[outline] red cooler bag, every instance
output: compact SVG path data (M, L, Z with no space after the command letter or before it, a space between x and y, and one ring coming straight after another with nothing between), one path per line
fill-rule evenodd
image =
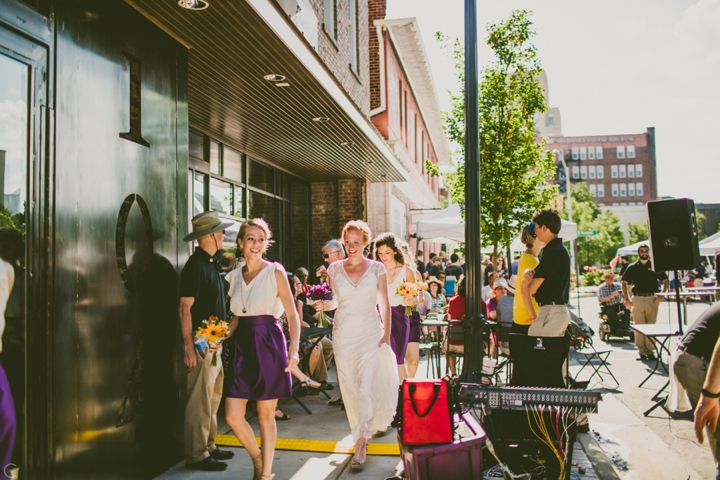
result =
M402 416L401 437L403 443L407 445L436 444L452 442L454 428L452 395L451 386L447 378L437 380L426 380L404 379L402 387Z

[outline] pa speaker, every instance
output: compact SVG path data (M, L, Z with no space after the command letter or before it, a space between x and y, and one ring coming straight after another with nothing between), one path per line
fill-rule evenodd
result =
M700 258L694 201L690 199L674 199L648 202L647 209L648 223L654 270L658 272L677 270L692 270L700 264Z

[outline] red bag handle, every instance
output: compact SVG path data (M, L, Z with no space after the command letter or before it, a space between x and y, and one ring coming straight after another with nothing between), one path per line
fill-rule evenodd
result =
M422 418L428 415L432 409L438 398L440 391L441 385L438 383L434 383L434 396L426 412L422 414L419 413L413 397L415 393L416 389L416 384L411 383L409 387L410 393L410 400L413 410L418 417Z

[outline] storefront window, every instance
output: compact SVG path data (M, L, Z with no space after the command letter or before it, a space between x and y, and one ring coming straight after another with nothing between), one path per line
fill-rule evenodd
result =
M267 258L273 261L281 261L281 249L283 245L283 241L280 220L280 213L281 201L274 198L257 192L251 191L249 197L249 218L263 218L268 224L272 233L275 243L268 249Z
M205 211L205 186L207 175L197 172L193 172L192 179L192 188L191 192L192 204L192 216L194 216Z
M233 185L215 178L211 178L210 183L210 209L224 214L231 215L233 211Z
M269 193L275 193L275 172L273 168L258 162L252 159L249 159L250 164L249 179L249 185Z
M234 194L234 211L233 215L237 217L244 218L244 188L235 185Z

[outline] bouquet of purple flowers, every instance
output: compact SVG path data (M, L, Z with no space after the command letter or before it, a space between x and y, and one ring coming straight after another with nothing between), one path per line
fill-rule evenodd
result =
M310 305L320 301L329 301L333 299L333 293L327 283L323 283L320 285L316 285L310 286L307 296L307 303ZM324 311L320 311L317 318L318 326L321 327L330 326L326 315Z

